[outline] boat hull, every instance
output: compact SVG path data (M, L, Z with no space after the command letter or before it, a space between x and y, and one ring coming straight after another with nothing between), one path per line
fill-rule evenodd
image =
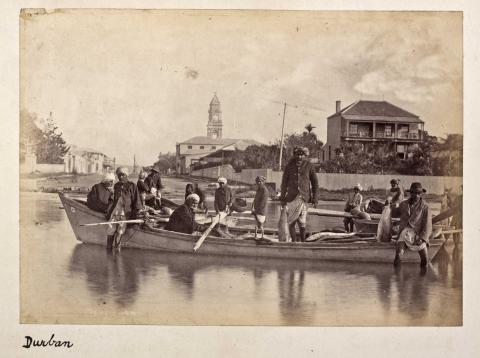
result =
M279 242L268 242L268 244L240 238L228 239L209 236L197 252L197 254L232 256L259 257L268 257L286 259L302 259L332 261L377 262L393 262L395 254L395 246L391 243L380 243L375 241L358 239L358 241L350 243L320 242L291 243ZM176 252L191 252L199 236L179 233L140 225L134 225L128 227L122 239L122 247L128 247ZM84 204L62 194L59 194L76 239L84 243L106 245L106 240L108 225L90 226L79 226L83 224L101 222L105 221L104 215L91 210ZM444 243L445 239L438 239L433 241L429 250L432 259ZM418 253L407 251L403 259L404 262L420 262Z

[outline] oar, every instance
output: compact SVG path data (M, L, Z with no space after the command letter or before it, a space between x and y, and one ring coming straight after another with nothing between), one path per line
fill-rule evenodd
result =
M81 226L88 226L107 225L113 224L128 223L144 223L144 220L142 219L137 219L133 220L129 220L113 221L96 223L82 224L78 225Z
M208 235L214 227L220 220L220 218L221 220L220 213L218 215L212 218L212 222L205 232L202 235L196 243L193 249L194 252L196 252L200 247L203 243Z

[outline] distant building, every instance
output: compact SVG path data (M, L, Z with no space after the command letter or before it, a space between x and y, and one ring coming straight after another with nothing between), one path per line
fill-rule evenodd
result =
M176 171L180 174L189 174L191 165L198 162L204 157L206 162L217 160L221 162L221 150L229 151L241 148L245 149L247 145L262 144L253 140L241 139L223 138L222 134L223 126L222 114L220 101L215 93L210 103L208 113L207 132L207 136L196 136L176 144ZM218 151L220 159L215 159L206 156Z
M74 145L70 145L70 151L64 158L65 173L72 173L85 174L96 173L102 173L109 170L113 170L115 166L115 162L104 154L94 149L78 147Z
M361 100L341 109L341 101L336 101L336 112L327 118L327 140L323 150L322 160L326 161L335 157L335 152L342 144L350 142L358 142L367 145L372 143L385 142L391 143L392 150L396 152L399 157L405 158L407 152L410 148L418 145L423 139L424 123L418 116L385 101L369 101Z

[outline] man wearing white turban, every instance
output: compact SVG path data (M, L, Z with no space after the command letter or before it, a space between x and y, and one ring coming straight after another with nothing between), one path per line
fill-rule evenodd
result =
M103 213L107 213L108 207L113 201L113 185L115 178L114 173L106 173L103 177L101 182L93 186L87 196L87 206L91 209L95 211Z
M197 207L200 200L199 196L196 194L189 194L186 199L184 204L183 204L176 209L175 210L170 217L169 221L165 228L166 230L189 234L191 234L197 231L202 231L205 229L203 225L197 223L194 219L195 215L194 210Z

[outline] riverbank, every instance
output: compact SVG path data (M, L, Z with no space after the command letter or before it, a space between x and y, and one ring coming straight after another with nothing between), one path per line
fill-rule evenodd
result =
M41 175L31 174L20 176L20 191L27 191L57 192L60 191L66 192L87 193L93 185L100 182L102 178L103 174L59 174ZM213 197L215 191L214 180L207 178L196 178L185 176L165 176L164 178L166 188L165 193L169 193L173 190L168 187L170 183L178 181L183 187L187 182L194 183L198 183L200 187L208 197ZM318 194L318 201L345 201L350 191L345 189L335 190L329 190L320 188ZM236 196L246 199L253 199L255 195L255 185L234 185L237 183L231 183ZM363 198L376 198L383 199L385 196L385 190L379 189L373 190L366 190L362 192ZM441 202L442 196L440 195L427 193L425 197L428 202ZM128 177L132 182L137 182L137 174L132 174ZM177 196L181 190L175 187L174 191Z

